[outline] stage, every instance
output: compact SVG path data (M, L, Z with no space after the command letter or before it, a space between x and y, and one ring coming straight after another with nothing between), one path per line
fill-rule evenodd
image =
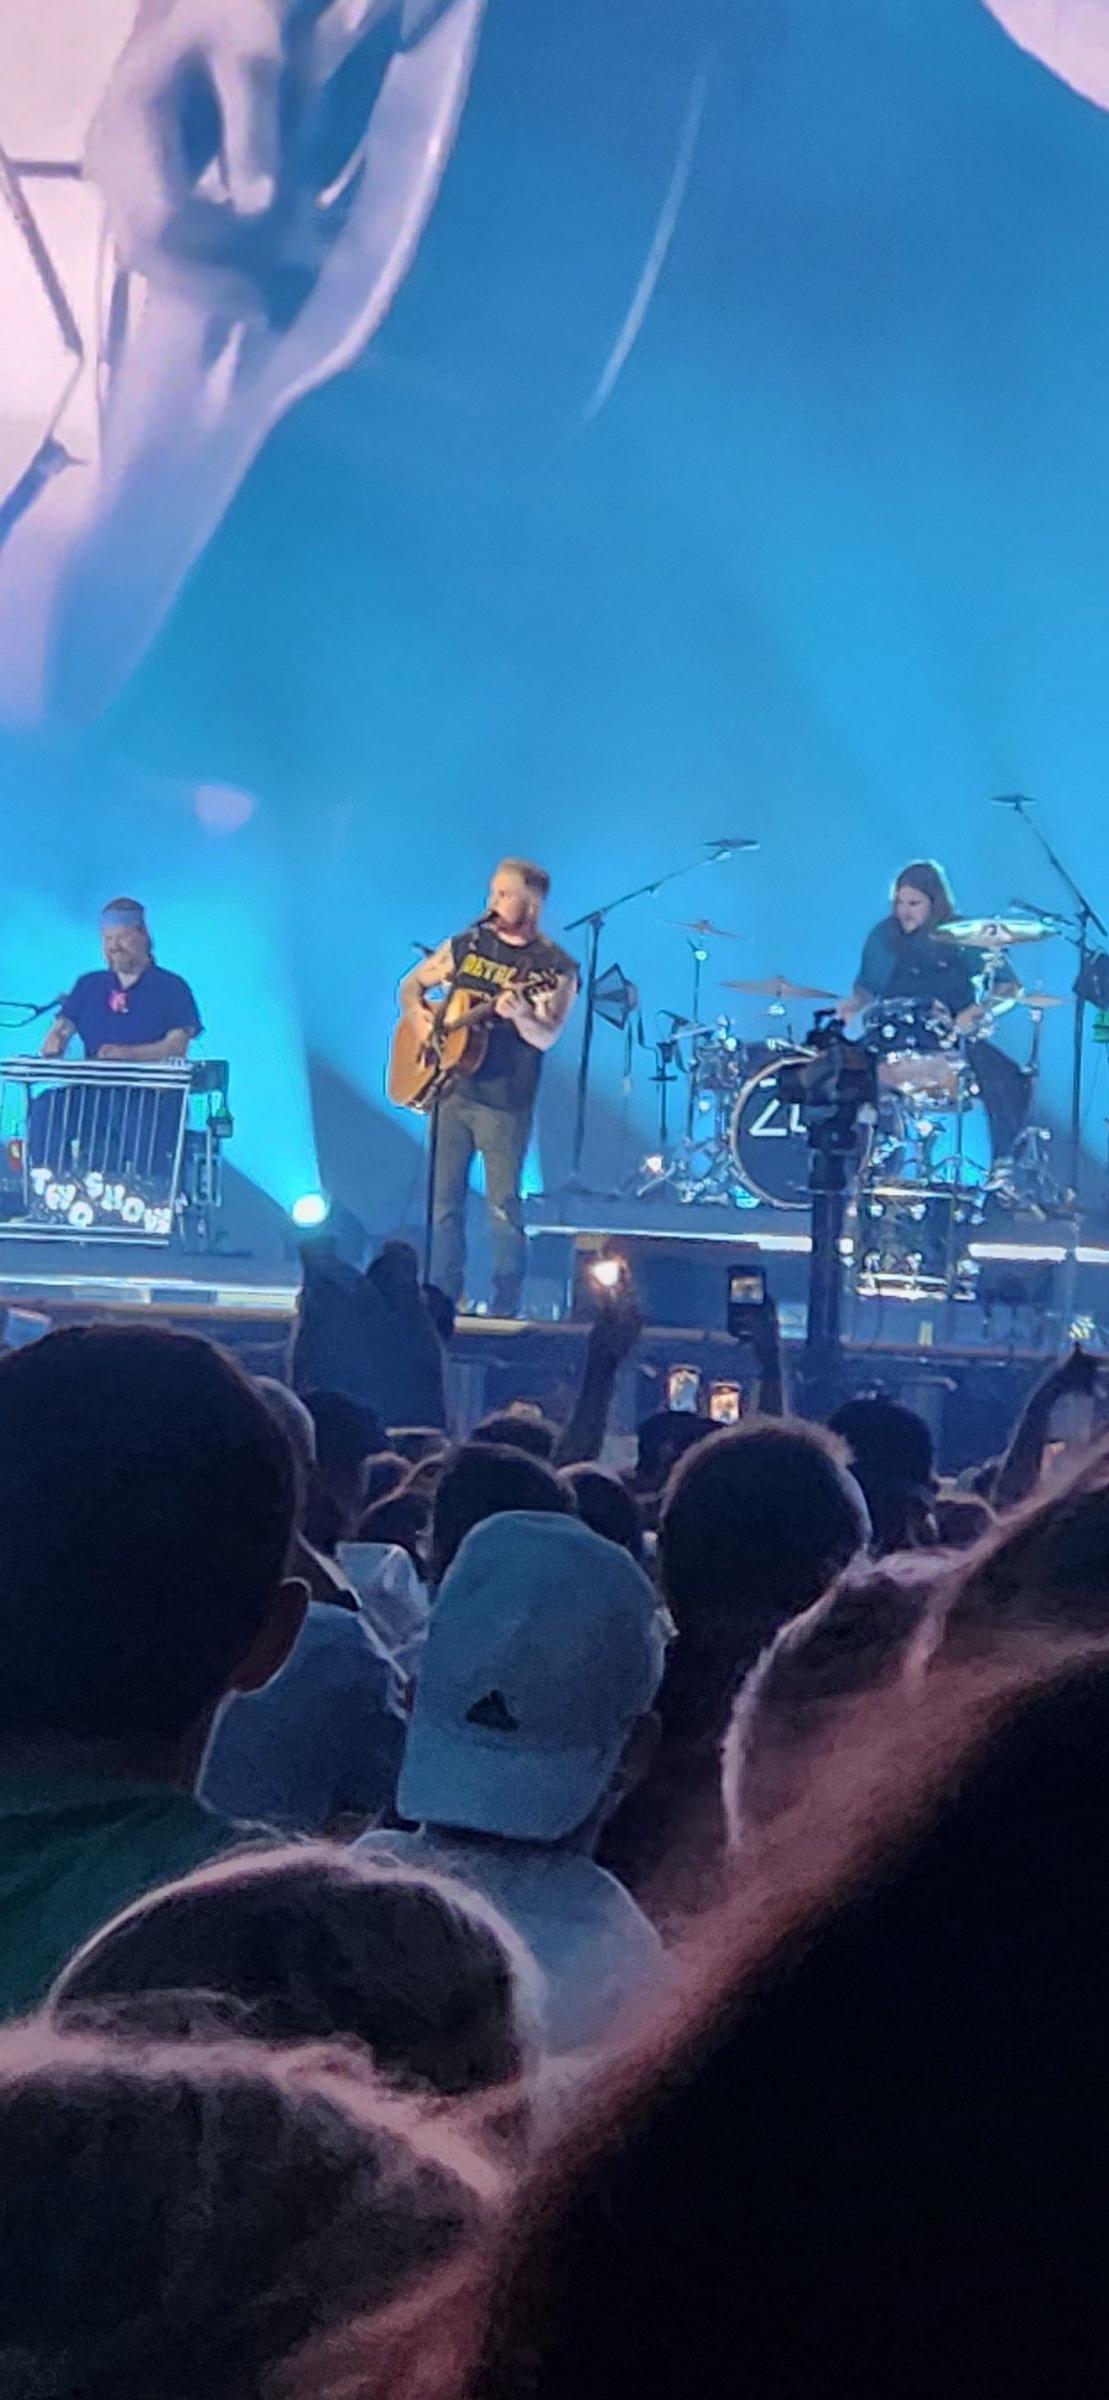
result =
M448 1385L453 1425L462 1432L486 1411L523 1396L565 1413L579 1375L591 1315L582 1269L600 1251L618 1252L630 1260L647 1321L635 1357L621 1374L613 1415L613 1433L629 1438L640 1418L666 1403L667 1377L679 1365L697 1371L704 1405L715 1383L751 1386L751 1365L726 1332L726 1268L740 1262L761 1266L777 1304L788 1366L799 1366L804 1341L811 1242L805 1212L690 1208L656 1195L649 1203L567 1194L528 1203L530 1316L510 1321L479 1313L460 1315L449 1358ZM986 1223L973 1241L982 1299L863 1300L852 1295L849 1248L859 1236L851 1216L844 1239L843 1353L845 1389L881 1385L925 1412L940 1440L943 1464L953 1470L1003 1441L1028 1384L1076 1331L1097 1351L1109 1320L1109 1237L1087 1224L1077 1240L1072 1223ZM9 1342L29 1339L44 1325L100 1321L156 1321L204 1333L233 1349L253 1372L284 1373L295 1317L300 1268L291 1239L286 1261L188 1253L176 1246L5 1237L0 1231L0 1291Z

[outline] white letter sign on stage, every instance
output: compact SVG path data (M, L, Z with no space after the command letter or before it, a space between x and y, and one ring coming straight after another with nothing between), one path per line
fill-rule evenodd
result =
M0 716L88 721L103 709L140 658L271 429L298 398L347 366L375 335L406 273L427 224L463 109L486 0L147 0L3 0L0 15Z

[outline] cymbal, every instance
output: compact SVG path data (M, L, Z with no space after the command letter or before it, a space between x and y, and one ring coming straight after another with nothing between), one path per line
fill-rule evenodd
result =
M838 996L833 992L817 987L800 986L781 976L757 980L723 980L720 988L781 1000L835 1000Z
M986 950L1007 948L1014 945L1051 938L1058 930L1055 924L1033 917L985 917L976 919L954 920L938 929L957 944Z
M670 920L669 923L676 929L683 930L702 938L720 938L733 940L739 937L734 931L718 927L709 920L702 919L693 921Z
M1050 994L1030 991L1021 989L1014 996L1014 1005L1022 1005L1030 1009L1049 1009L1068 1005L1067 995Z

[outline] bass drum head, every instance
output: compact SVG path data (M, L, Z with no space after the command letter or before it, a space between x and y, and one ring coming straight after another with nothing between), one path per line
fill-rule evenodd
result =
M802 1210L812 1205L809 1184L809 1146L796 1102L788 1103L779 1096L778 1079L786 1068L799 1065L813 1055L809 1050L778 1050L766 1055L738 1092L729 1123L729 1143L741 1183L758 1199L775 1208Z

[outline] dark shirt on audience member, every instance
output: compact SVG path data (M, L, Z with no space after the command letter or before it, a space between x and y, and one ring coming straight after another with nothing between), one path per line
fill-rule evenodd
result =
M60 1005L60 1015L73 1025L84 1046L86 1057L95 1057L103 1046L143 1046L163 1040L167 1034L181 1029L194 1039L204 1030L195 998L185 979L151 962L132 985L124 987L114 969L105 968L82 975Z
M620 1880L663 1932L717 1905L727 1890L727 1830L720 1779L720 1738L716 1731L682 1740L664 1731L646 1776L630 1790L603 1829L597 1849L598 1861Z
M21 2014L38 2005L72 1953L116 1912L157 1885L183 1875L241 1843L266 1837L258 1827L231 1823L182 1789L68 1770L0 1774L0 2019Z
M288 1833L323 1834L345 1817L363 1824L381 1816L393 1801L406 1727L402 1683L394 1662L370 1625L359 1615L313 1599L292 1654L275 1678L260 1691L232 1696L218 1717L200 1778L200 1795L226 1819L262 1819Z

